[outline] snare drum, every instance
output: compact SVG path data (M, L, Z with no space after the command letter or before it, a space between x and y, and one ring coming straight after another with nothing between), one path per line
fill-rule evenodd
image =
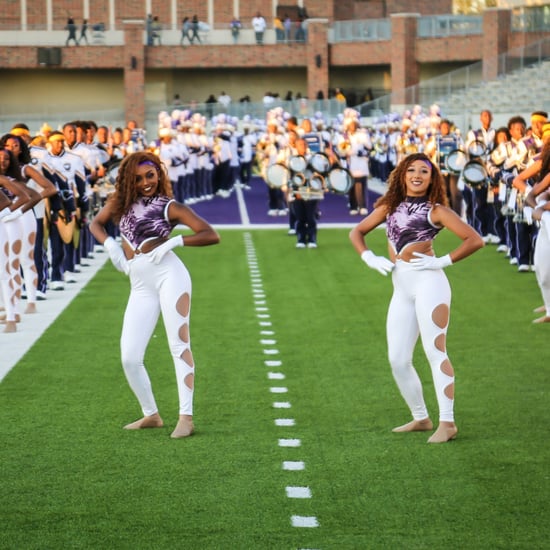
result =
M353 186L353 178L350 172L346 169L338 167L331 170L328 175L328 182L327 186L328 190L338 194L347 194Z
M276 163L267 167L266 172L266 182L270 187L275 188L281 188L287 185L290 177L290 174L286 166L280 163Z
M467 155L463 151L459 149L455 149L446 156L445 163L447 170L451 173L457 175L461 173L465 166L468 161Z
M462 176L465 182L472 187L476 188L481 187L487 183L488 175L484 165L479 162L475 160L473 160L466 163L462 172Z
M484 142L480 140L475 140L468 145L468 153L471 158L476 158L480 157L484 155L486 151L486 146Z
M296 155L289 158L288 163L288 169L293 172L298 173L302 173L306 170L307 164L305 157L300 155Z
M313 172L324 176L329 172L331 165L330 161L327 155L323 153L316 153L311 156L309 161L309 165Z

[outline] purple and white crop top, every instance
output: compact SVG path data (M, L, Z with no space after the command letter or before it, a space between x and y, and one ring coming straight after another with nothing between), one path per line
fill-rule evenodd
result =
M406 246L413 243L433 240L442 228L433 224L430 217L433 206L428 200L426 196L422 197L407 197L397 208L394 212L387 216L386 225L386 234L396 254L400 254Z
M157 238L167 238L170 234L175 224L171 224L168 219L168 210L169 204L175 200L165 196L155 196L153 197L142 197L135 203L131 207L128 212L123 215L120 220L119 225L122 237L130 244L134 250L138 250L144 242Z

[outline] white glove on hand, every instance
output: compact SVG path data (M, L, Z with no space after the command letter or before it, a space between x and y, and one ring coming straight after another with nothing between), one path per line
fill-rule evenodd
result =
M11 214L11 209L10 211L9 207L7 207L0 211L0 220L4 219L7 216Z
M393 270L395 266L390 260L386 258L381 256L377 256L370 250L365 250L361 255L361 259L371 268L376 270L380 273L385 276Z
M413 252L413 255L417 257L410 260L410 263L415 270L426 270L424 269L435 270L442 269L453 264L449 254L438 258L438 257L428 255L417 252Z
M15 210L8 213L8 214L3 217L3 221L6 222L12 221L16 219L21 216L23 215L22 207L20 207Z
M180 235L171 238L167 241L148 253L148 259L153 263L157 265L159 264L167 252L178 246L184 246L183 237Z
M108 237L103 244L104 247L107 251L112 262L116 269L127 275L129 274L129 267L128 262L124 254L122 247L117 243L113 237Z

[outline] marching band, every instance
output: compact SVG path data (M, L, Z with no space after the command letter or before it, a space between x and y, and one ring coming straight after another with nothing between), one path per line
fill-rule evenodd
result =
M373 177L383 183L398 162L411 153L426 152L439 167L447 182L447 190L452 208L480 233L486 243L497 245L496 251L505 253L520 273L535 271L535 247L540 225L527 198L534 185L545 177L543 146L550 141L550 128L547 112L533 111L529 127L521 116L512 117L505 128L493 129L491 111L481 111L479 128L468 130L465 140L449 120L443 119L434 104L426 114L419 106L400 115L388 115L374 125L365 126L358 111L349 108L330 122L320 112L299 122L280 108L269 109L264 120L254 120L247 115L241 120L223 114L207 119L204 115L186 110L158 113L158 136L148 142L144 131L133 124L124 129L97 128L92 121L74 121L55 132L45 124L35 137L24 123L17 125L0 140L0 148L7 149L6 141L15 136L24 141L29 151L34 174L23 169L18 179L29 189L40 190L42 199L33 208L37 224L34 254L37 276L34 282L26 278L27 295L46 299L46 289L61 290L74 279L88 257L100 249L88 231L88 221L100 209L115 186L118 166L127 153L147 149L158 155L166 167L176 200L188 204L229 196L237 185L248 190L253 172L260 175L266 183L266 208L268 216L286 216L290 234L297 236L297 248L317 248L317 223L320 213L319 205L327 193L337 193L351 216L366 215L371 207L368 203L368 183ZM11 220L13 205L22 198L8 193L12 205L0 211ZM12 295L2 291L3 310L14 304ZM17 279L18 272L0 273L2 281ZM117 227L108 230L116 237ZM3 230L0 238L10 239ZM45 183L36 184L43 175Z

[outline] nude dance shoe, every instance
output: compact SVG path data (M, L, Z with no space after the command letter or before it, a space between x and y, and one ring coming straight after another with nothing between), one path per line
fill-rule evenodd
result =
M546 311L546 309L545 305L543 305L538 307L533 310L534 313L545 313Z
M191 415L180 415L177 425L175 429L171 434L171 438L177 439L180 438L184 438L190 436L194 433L194 427L192 417Z
M397 433L402 433L420 431L429 431L433 429L433 425L432 421L428 418L420 420L414 420L408 423L393 429L392 428L392 432Z
M135 430L149 428L159 428L164 426L162 419L158 413L156 413L150 416L146 416L132 423L126 425L123 429L130 430Z
M539 318L532 321L534 324L546 323L550 322L550 316L545 315L545 316Z
M434 434L428 439L428 443L444 443L455 439L457 434L458 430L455 424L450 422L441 422Z

